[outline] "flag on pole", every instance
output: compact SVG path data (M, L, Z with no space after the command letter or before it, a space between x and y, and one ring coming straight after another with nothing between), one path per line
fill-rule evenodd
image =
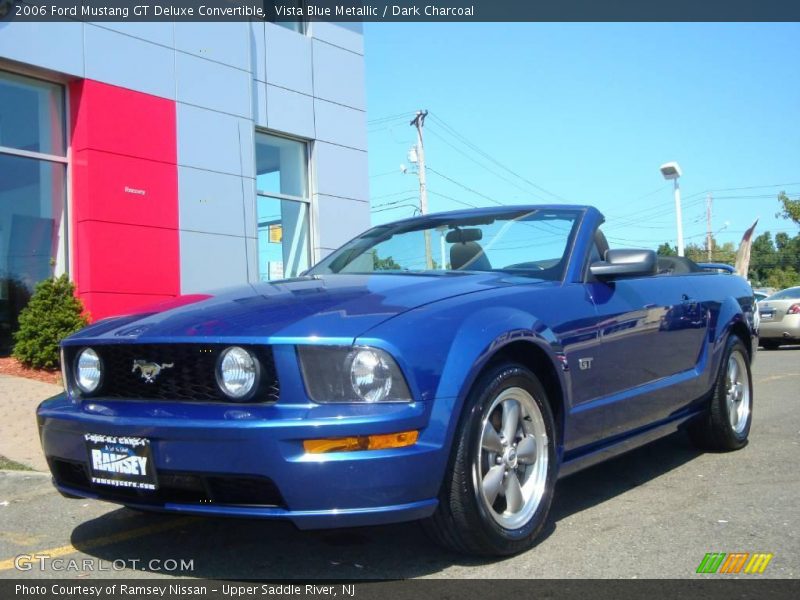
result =
M752 242L752 237L758 221L758 218L752 225L752 226L745 231L736 256L735 269L738 274L746 279L748 278L748 274L750 258L750 253Z

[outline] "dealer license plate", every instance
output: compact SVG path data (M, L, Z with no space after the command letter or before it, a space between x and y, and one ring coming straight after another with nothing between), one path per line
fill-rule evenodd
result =
M761 319L765 321L769 320L773 320L775 312L761 312L760 315Z
M157 490L157 480L152 458L150 440L146 438L86 433L84 437L87 448L92 483L100 485L145 490Z

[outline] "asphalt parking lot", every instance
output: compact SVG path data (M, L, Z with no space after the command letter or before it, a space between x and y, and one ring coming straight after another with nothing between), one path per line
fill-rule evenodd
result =
M304 533L285 523L142 514L102 502L64 499L54 491L46 474L0 471L0 578L79 577L83 579L116 577L287 578L661 578L710 577L694 573L706 552L769 552L775 555L762 577L800 577L800 409L800 346L759 352L754 368L755 410L750 444L739 453L703 454L693 449L681 433L559 482L549 527L539 545L522 555L498 561L469 559L437 548L415 524ZM56 571L49 559L33 563L27 572L14 569L14 556L40 554L82 566L84 570Z

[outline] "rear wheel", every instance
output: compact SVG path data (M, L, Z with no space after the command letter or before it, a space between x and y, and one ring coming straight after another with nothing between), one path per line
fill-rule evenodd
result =
M497 367L486 373L476 384L466 402L454 443L453 453L440 496L437 511L425 524L428 531L437 542L463 553L500 556L514 554L530 548L543 527L551 504L556 475L555 436L553 415L543 387L534 374L519 365L507 364Z
M737 336L731 336L727 341L726 348L718 377L712 393L707 413L689 429L690 436L697 445L705 449L720 451L737 450L746 445L752 421L753 394L749 355L744 343Z

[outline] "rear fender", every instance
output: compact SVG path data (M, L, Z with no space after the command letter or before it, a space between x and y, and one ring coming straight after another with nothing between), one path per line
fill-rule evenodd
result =
M755 334L752 323L747 317L738 301L729 295L722 301L716 322L709 332L710 357L711 356L707 385L708 389L712 388L718 376L727 340L732 334L740 335L750 351L750 358L752 363L755 348L754 339Z

